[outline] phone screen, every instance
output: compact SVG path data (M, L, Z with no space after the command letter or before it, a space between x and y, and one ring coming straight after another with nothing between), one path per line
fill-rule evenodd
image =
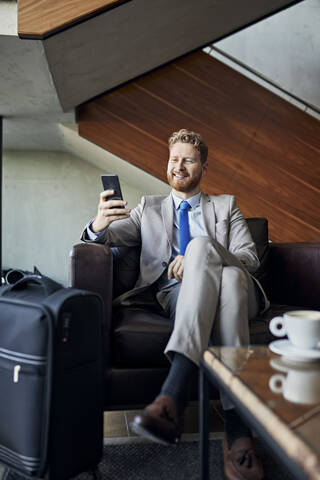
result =
M117 175L113 174L105 174L101 176L101 178L104 190L114 190L114 194L110 195L110 197L108 197L108 200L123 200L119 179Z

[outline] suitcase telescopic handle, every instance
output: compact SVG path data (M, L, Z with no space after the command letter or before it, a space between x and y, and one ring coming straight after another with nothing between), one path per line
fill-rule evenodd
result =
M11 285L6 286L0 293L0 295L4 296L9 293L18 290L22 290L31 284L35 284L43 288L45 295L48 296L62 288L62 285L61 285L47 277L36 275L26 275L15 283Z

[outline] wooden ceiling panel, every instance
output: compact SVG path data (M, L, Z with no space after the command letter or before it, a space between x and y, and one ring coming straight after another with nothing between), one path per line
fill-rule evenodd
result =
M95 104L124 119L125 122L144 131L147 135L151 135L162 140L166 145L168 136L168 132L180 129L182 124L186 128L192 128L201 132L205 138L210 138L215 147L211 149L210 156L216 160L222 157L229 159L230 164L236 163L235 169L238 169L237 160L247 148L251 138L240 135L229 125L228 120L224 120L220 113L219 117L213 117L210 122L202 118L202 113L201 109L195 111L193 102L185 102L184 104L188 104L188 110L184 109L182 103L179 109L174 103L163 101L161 97L157 97L149 94L149 92L139 88L137 83L133 83L113 92L111 95L105 96L97 100ZM226 135L230 137L227 144L223 141Z
M109 9L124 3L124 0L90 0L90 2L85 2L81 0L18 0L18 30L20 38L25 38L42 39L65 28L80 22Z
M200 122L212 129L214 129L218 132L230 132L236 138L239 143L246 143L251 137L256 128L256 124L249 121L253 118L256 118L263 115L264 109L256 104L250 104L249 109L247 100L239 97L235 100L229 95L225 95L222 89L211 88L207 85L203 85L203 90L200 96L193 93L199 89L199 82L196 78L186 75L182 70L172 67L167 69L166 75L160 77L155 74L149 75L142 78L136 84L137 88L144 90L147 94L151 95L188 116L192 119L196 118ZM186 104L188 105L188 110L184 109Z
M159 166L159 162L155 162L154 159L163 159L162 165L165 165L168 154L167 145L156 137L150 136L146 145L146 134L124 122L122 118L110 113L97 105L93 111L88 104L82 107L79 113L79 134L88 139L94 143L120 157L126 159L129 148L130 152L130 162L136 166L165 181L165 170ZM112 139L113 148L110 151L110 140ZM143 153L140 147L144 144Z
M167 139L172 132L181 128L188 128L201 133L208 145L210 169L203 181L203 190L208 193L231 193L236 195L239 204L245 216L264 216L269 219L270 237L274 241L318 241L320 237L320 213L319 204L320 182L320 122L228 67L202 52L190 55L124 86L79 108L79 131L82 136L165 181L168 152Z
M240 74L221 62L215 60L210 57L213 61L203 61L202 55L187 55L174 64L177 69L181 69L186 74L191 75L197 79L200 84L208 86L212 89L216 90L217 94L226 98L232 97L235 102L245 102L248 110L259 108L268 107L272 98L267 90L263 89L259 85ZM236 92L241 92L241 95L236 95ZM223 78L223 82L219 81Z

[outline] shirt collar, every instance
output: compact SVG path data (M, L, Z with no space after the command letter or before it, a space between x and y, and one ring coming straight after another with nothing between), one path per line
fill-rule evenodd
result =
M193 209L201 204L200 203L201 192L199 192L199 193L187 199L187 202L190 204L191 208L192 209ZM180 204L183 200L172 192L171 193L173 200L175 209L178 210L180 206Z

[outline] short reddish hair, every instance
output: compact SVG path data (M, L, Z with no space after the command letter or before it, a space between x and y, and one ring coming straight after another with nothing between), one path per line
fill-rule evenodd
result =
M208 152L208 148L200 134L190 131L186 129L182 129L172 133L168 140L169 151L174 144L179 142L184 143L190 143L199 151L200 155L201 164L204 164L207 160Z

